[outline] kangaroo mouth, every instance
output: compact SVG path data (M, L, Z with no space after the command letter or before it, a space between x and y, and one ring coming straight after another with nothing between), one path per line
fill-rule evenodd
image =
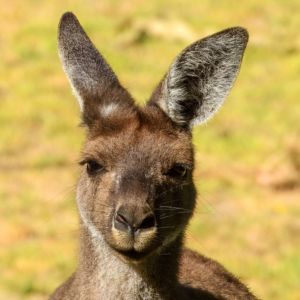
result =
M118 253L127 258L133 260L141 260L146 257L149 253L145 252L139 252L133 249L132 250L122 251L117 250Z
M134 263L138 263L142 261L154 252L154 250L153 249L149 251L138 251L133 248L129 250L122 250L114 248L114 250L116 253L118 257L119 257L127 262L129 261Z

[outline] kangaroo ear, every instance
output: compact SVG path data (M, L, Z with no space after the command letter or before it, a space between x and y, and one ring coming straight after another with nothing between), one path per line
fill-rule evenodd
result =
M114 110L133 106L133 102L126 90L122 87L113 71L102 56L95 47L85 32L74 14L67 12L62 17L59 24L58 33L58 41L59 53L64 70L70 82L75 95L79 103L83 116L83 120L85 124L89 125L101 117L101 112L106 115Z
M176 123L183 126L192 126L204 122L213 116L216 111L220 108L229 92L239 71L243 55L248 39L248 34L246 30L240 27L236 27L222 31L196 42L185 49L175 60L172 64L169 71L156 90L150 99L149 104L156 104Z

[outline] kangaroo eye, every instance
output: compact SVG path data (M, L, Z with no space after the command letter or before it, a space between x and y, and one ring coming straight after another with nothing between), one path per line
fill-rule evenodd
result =
M185 178L187 174L187 167L181 164L175 164L174 166L167 171L165 175L175 178L181 179L179 178Z
M104 166L97 162L98 161L93 160L89 160L85 162L86 166L87 173L90 175L95 175L104 170Z

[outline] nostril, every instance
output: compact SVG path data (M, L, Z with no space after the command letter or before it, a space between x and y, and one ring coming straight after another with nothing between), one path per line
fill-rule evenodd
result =
M125 216L119 213L117 213L115 217L115 219L116 221L125 225L129 225L129 223Z
M125 215L125 213L122 213L119 211L115 214L114 219L114 227L119 230L124 231L131 231L132 229L130 218L130 217Z
M128 209L120 208L115 214L114 216L113 225L115 229L126 232L130 232L136 234L140 233L141 231L156 227L156 221L155 217L153 213L143 214L133 213L129 210Z
M140 224L138 228L139 229L146 229L150 228L155 227L156 223L155 217L152 213L151 215L149 215L145 218L144 219Z

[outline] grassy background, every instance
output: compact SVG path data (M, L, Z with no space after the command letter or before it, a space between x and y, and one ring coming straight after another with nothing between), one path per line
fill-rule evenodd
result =
M146 101L155 85L163 75L175 55L192 40L234 25L245 26L250 32L250 41L239 78L223 109L209 124L194 130L197 165L195 176L199 193L198 208L187 234L187 245L218 260L239 276L263 299L300 299L300 144L300 108L298 96L300 92L300 5L298 0L210 1L177 0L151 1L73 1L1 0L0 37L0 226L0 299L43 299L75 269L78 226L74 196L74 189L78 171L76 163L84 133L79 127L79 111L59 63L56 47L56 29L61 14L68 10L75 12L95 43L111 64L123 83L138 101Z

